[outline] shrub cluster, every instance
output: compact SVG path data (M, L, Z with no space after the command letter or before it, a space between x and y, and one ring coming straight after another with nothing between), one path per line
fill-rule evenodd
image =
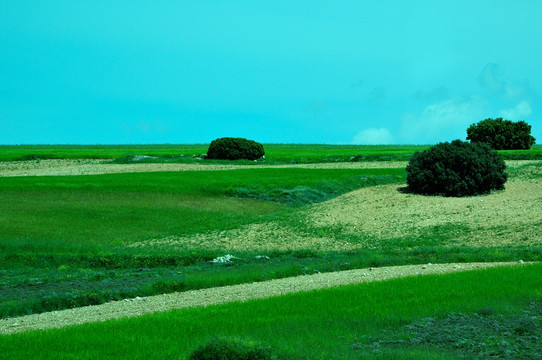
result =
M500 118L493 119L489 118L472 125L467 129L467 140L471 140L471 142L484 142L489 144L493 149L500 150L529 149L535 142L535 138L531 134L531 126L523 121L514 122Z
M235 338L230 339L220 338L216 338L200 346L190 355L189 360L268 360L279 359L279 356L273 355L270 348L259 345L252 342Z
M422 152L415 152L406 169L409 190L415 193L426 195L435 195L459 197L486 194L494 190L504 189L504 184L508 178L504 170L506 166L501 156L486 143L472 143L455 140L451 142L440 143Z
M264 156L264 149L262 144L254 141L243 138L222 137L212 141L207 152L207 159L239 160L240 159L255 160Z

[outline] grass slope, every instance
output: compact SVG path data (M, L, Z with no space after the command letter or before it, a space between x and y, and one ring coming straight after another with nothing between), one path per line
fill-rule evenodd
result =
M542 352L540 342L532 340L542 326L539 319L532 321L530 330L521 325L526 307L533 306L538 310L542 304L542 264L509 268L498 268L446 275L415 277L322 290L242 303L235 303L205 308L196 308L55 330L31 332L0 337L0 358L11 359L186 359L196 346L215 336L232 336L250 339L272 347L273 351L291 358L316 359L433 359L485 358L476 347L456 346L462 341L460 328L452 329L452 341L439 344L415 341L385 343L375 352L371 342L385 332L387 338L408 339L408 325L431 317L431 322L439 324L453 313L461 312L468 317L477 312L486 316L503 316L519 321L509 321L508 349L515 351L516 359ZM494 334L486 329L477 329L487 337L480 339L482 350L500 351L502 346L495 343Z
M404 169L331 170L323 169L250 169L214 172L141 173L83 176L0 178L0 191L4 200L0 205L0 225L3 230L0 241L8 239L21 240L31 240L37 242L66 241L76 246L83 243L98 245L117 245L164 235L180 235L220 229L225 230L256 220L261 216L281 210L279 203L293 205L321 201L364 186L403 181L405 174Z
M298 257L311 257L312 252L275 254L285 259L270 266L253 259L234 271L226 272L206 265L205 261L224 254L219 247L208 251L187 247L176 249L126 247L132 243L172 236L186 236L213 231L224 231L252 223L284 218L288 219L296 213L296 206L327 199L360 187L404 181L405 169L332 170L308 169L251 169L247 170L165 173L146 173L80 176L0 178L0 226L2 230L0 237L0 317L99 303L115 299L301 274L306 265L297 263ZM254 250L246 249L247 256L255 257Z

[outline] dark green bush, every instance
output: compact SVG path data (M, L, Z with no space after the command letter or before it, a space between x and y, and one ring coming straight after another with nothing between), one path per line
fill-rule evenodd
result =
M207 159L239 160L242 159L255 160L265 155L263 145L257 142L243 138L222 137L212 141L207 152Z
M530 149L535 142L535 138L530 135L532 127L523 121L514 122L500 118L493 119L489 118L472 125L467 129L467 140L471 140L471 142L484 142L489 144L494 149L501 150Z
M409 191L425 195L435 195L459 197L486 194L494 190L504 189L504 184L508 178L504 170L506 166L501 156L486 143L471 143L455 140L451 142L440 143L422 152L415 152L406 168Z
M197 348L189 357L190 360L269 360L278 359L278 357L273 355L270 348L259 345L249 341L235 338L215 338Z

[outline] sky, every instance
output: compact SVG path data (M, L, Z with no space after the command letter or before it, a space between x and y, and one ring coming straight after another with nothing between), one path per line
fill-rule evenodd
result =
M207 143L222 136L243 137L266 143L377 144L429 144L466 138L467 126L488 118L502 117L514 121L524 120L532 126L532 135L542 144L542 40L542 1L386 0L363 1L277 0L270 1L186 0L89 0L0 0L0 144L176 144Z

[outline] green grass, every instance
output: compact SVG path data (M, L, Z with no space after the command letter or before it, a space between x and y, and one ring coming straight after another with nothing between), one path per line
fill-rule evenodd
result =
M343 233L341 228L316 228L305 225L301 219L306 205L326 200L358 188L390 183L405 184L405 169L253 169L244 170L161 173L137 173L101 175L0 178L0 318L104 302L114 299L256 281L319 272L376 266L430 262L532 260L542 260L542 248L529 246L471 248L450 246L455 236L470 231L453 225L436 227L422 236L382 240L365 233L362 238ZM339 252L324 252L314 248L259 252L250 248L234 254L244 259L231 266L208 265L207 261L224 254L223 248L161 246L130 249L127 244L172 236L188 236L237 229L249 224L264 224L273 222L290 232L354 243L367 240L378 248ZM377 146L269 145L270 158L277 162L342 161L353 154L365 154L365 159L399 159L425 147L399 146ZM166 157L178 150L190 156L200 152L198 146L151 145L147 146L31 146L13 147L17 152L45 150L58 157L111 156L133 151L145 154L156 150L158 156ZM511 176L535 176L529 165L514 170ZM264 261L255 259L254 255L268 255L271 259ZM0 147L0 157L6 155L5 147Z
M99 303L115 299L204 287L300 274L303 267L279 263L269 271L252 274L249 263L235 274L223 276L212 268L182 270L187 266L201 264L223 254L220 249L205 251L199 249L127 248L127 244L172 236L181 236L237 228L250 223L295 217L297 206L325 200L360 187L404 181L405 169L330 170L326 169L251 169L245 170L162 173L142 173L78 176L0 178L0 227L2 231L0 238L0 317ZM275 254L295 263L299 254ZM245 258L255 257L254 250L247 249ZM115 269L122 275L120 280L110 269ZM198 271L208 275L198 278Z
M360 187L384 183L404 181L405 169L330 170L326 169L251 169L245 170L163 173L140 173L82 176L0 178L0 190L3 200L0 204L0 226L3 230L0 240L0 247L3 240L31 241L37 246L42 243L49 248L53 242L63 243L62 247L79 246L83 243L94 245L117 245L171 235L178 236L214 230L226 230L259 220L262 216L287 210L279 204L294 205L322 201Z
M475 358L476 354L459 352L453 343L443 348L432 347L427 344L383 347L378 353L364 351L359 345L365 343L369 337L376 337L384 331L391 337L403 334L404 326L428 317L439 320L454 312L467 314L491 312L499 316L520 317L530 301L542 304L542 264L509 268L498 268L446 275L415 277L322 290L242 303L235 303L209 307L179 310L133 318L45 331L36 331L0 337L0 358L15 359L186 359L194 348L215 336L246 338L271 347L273 351L293 358L316 359L441 359ZM517 334L513 339L519 340L521 336ZM536 341L532 346L540 346Z
M0 161L44 159L117 159L126 160L135 155L146 155L160 157L160 161L192 162L196 157L207 152L209 144L194 144L192 145L17 145L0 145ZM404 160L409 158L413 152L425 149L428 146L406 145L378 146L345 145L272 144L264 144L265 152L265 162L277 163L314 162L328 162L345 161L354 156L361 155L357 160ZM143 162L153 161L148 159Z
M455 236L471 231L451 224L436 227L421 235L382 240L367 234L360 236L344 233L341 228L312 227L302 222L306 204L322 201L360 187L391 183L404 184L405 169L246 169L242 170L163 173L138 173L76 176L0 178L0 193L4 201L0 202L0 318L105 302L109 300L279 278L304 274L377 266L444 262L542 260L542 248L518 244L512 247L452 247ZM265 253L249 248L233 253L243 259L230 266L210 265L207 261L225 254L223 248L159 246L128 248L127 244L172 236L186 236L238 228L253 223L264 224L271 221L291 233L347 241L353 244L362 241L379 245L375 248L338 252L306 248L293 251L268 249ZM530 176L530 166L518 168L511 176ZM255 255L268 255L270 260L256 260Z
M517 259L542 260L542 247L484 248L421 246L411 249L399 249L391 245L379 250L360 250L348 252L334 252L320 253L313 251L274 252L268 253L270 259L256 259L253 253L235 253L240 259L229 265L219 265L203 262L224 254L219 252L175 252L171 251L148 255L119 251L107 254L55 254L24 253L4 258L3 263L12 270L0 270L2 277L0 318L94 304L127 298L229 285L324 272L393 265L435 263L502 261Z
M0 145L0 161L43 159L117 159L121 162L125 162L135 155L148 155L160 158L141 160L143 162L181 162L222 163L218 161L201 161L198 156L207 152L208 144L180 145L165 145ZM258 163L268 163L272 164L285 163L302 163L321 162L393 160L409 160L414 152L426 150L430 145L380 145L376 146L364 145L273 144L264 144L266 154L264 160L258 160ZM542 159L542 145L535 145L529 150L518 150L498 151L507 159ZM243 163L255 163L253 162L239 162Z
M193 145L0 145L0 161L26 160L37 159L111 159L121 157L127 154L142 155L165 156L177 156L182 154L189 156L207 153L208 145L199 145L195 144Z

